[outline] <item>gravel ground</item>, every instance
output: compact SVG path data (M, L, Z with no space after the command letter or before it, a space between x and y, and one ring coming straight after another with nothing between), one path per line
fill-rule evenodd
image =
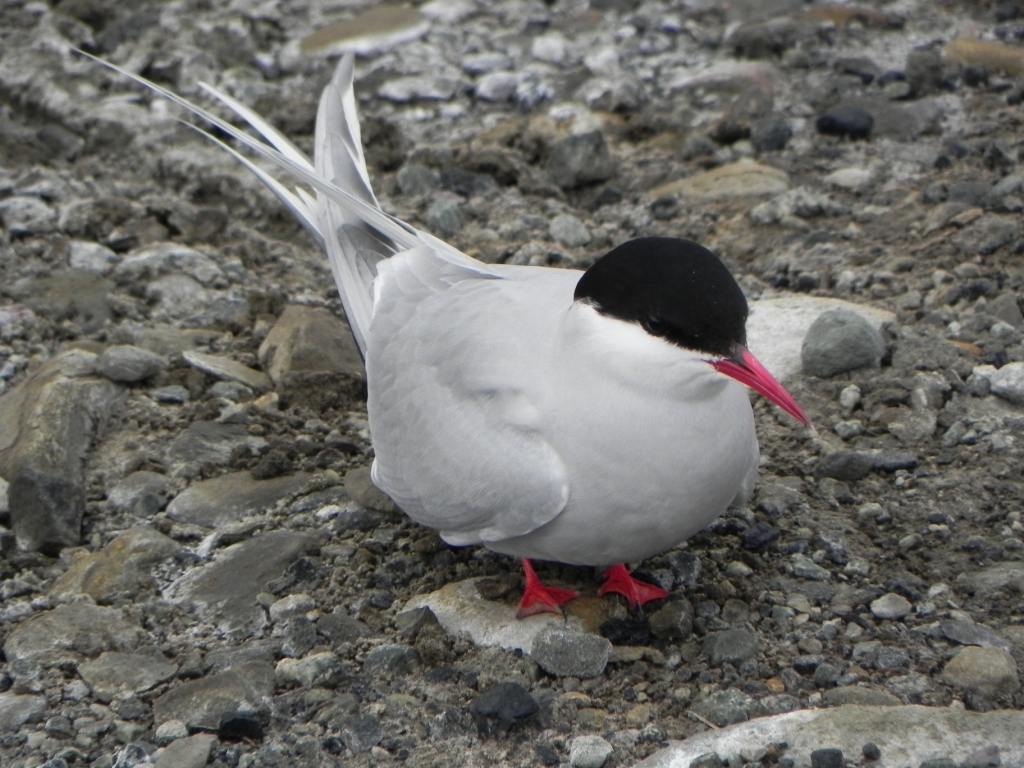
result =
M900 2L831 6L787 0L729 2L455 0L386 9L363 3L6 2L0 6L0 754L3 765L184 766L371 765L632 765L673 741L733 723L804 709L915 704L976 713L1024 709L1017 665L1024 662L1024 555L1020 434L1024 429L1024 178L1020 168L1024 9L1016 3ZM481 549L452 549L407 519L369 483L365 390L325 257L254 176L179 122L169 106L68 49L77 45L196 100L204 79L249 105L310 152L317 98L343 48L358 51L356 83L367 162L383 208L486 261L584 268L609 248L635 236L668 235L698 239L724 258L752 300L837 298L893 313L881 329L849 313L828 316L808 330L802 369L786 382L813 420L816 432L756 401L763 468L754 500L684 544L637 567L674 595L637 615L596 593L591 571L539 563L541 577L582 591L563 626L546 626L530 647L484 639L424 606L446 584L461 589L499 626L520 597L516 563ZM812 756L768 744L739 763L807 765ZM955 762L983 766L999 757L967 749ZM843 757L815 753L822 768Z

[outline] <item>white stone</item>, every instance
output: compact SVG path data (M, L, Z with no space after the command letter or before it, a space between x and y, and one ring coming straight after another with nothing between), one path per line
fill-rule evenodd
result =
M895 593L888 593L873 601L870 605L870 609L872 613L876 618L892 620L898 620L907 616L912 611L912 606L910 602L902 596Z
M299 593L287 596L273 603L269 609L269 616L274 623L286 621L289 619L305 615L315 608L315 600L308 595Z
M159 745L165 745L180 738L184 738L188 736L188 729L185 723L180 720L170 720L161 724L154 732L154 742Z
M838 170L828 175L824 179L825 182L835 187L857 193L863 191L869 187L873 180L873 173L869 170L861 168L852 167Z
M983 376L989 380L992 393L1012 403L1019 405L1024 405L1024 362L1011 362L998 369L991 366L979 366L974 369L974 373Z
M566 40L562 34L557 32L551 32L539 36L534 39L531 48L531 54L536 59L554 64L561 64L566 56Z
M573 768L601 768L613 750L612 745L599 736L590 735L573 738L570 747L570 763Z
M101 244L87 241L74 240L69 243L69 263L70 267L100 274L106 274L117 264L118 258L114 252Z
M549 225L549 233L553 239L569 247L579 247L584 246L591 242L591 235L585 224L577 217L567 214L559 214L553 218Z
M496 102L503 102L509 100L514 94L519 82L519 76L513 72L497 71L485 75L476 83L475 94L477 98L487 101Z

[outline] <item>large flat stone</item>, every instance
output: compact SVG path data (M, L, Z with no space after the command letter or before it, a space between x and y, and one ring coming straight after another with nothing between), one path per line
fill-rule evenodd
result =
M96 436L123 401L125 388L106 379L95 376L97 356L79 348L58 354L0 399L0 475L11 484L8 491L11 520L20 548L51 553L79 543L81 522L85 507L84 458Z
M789 186L789 177L785 171L746 160L725 165L659 186L649 193L652 198L676 196L693 201L708 201L779 194L786 191Z
M205 620L213 622L224 632L240 633L264 626L267 621L263 608L256 602L256 596L265 589L269 582L282 575L285 568L301 556L313 541L311 537L286 531L272 531L226 548L214 561L186 573L165 591L164 597L175 604L192 607Z
M178 667L156 652L139 652L133 653L105 652L96 659L79 664L78 673L91 687L95 696L101 701L108 702L119 694L130 694L139 693L149 690L158 684L172 678L178 672Z
M104 604L120 599L130 599L153 587L154 583L151 571L153 566L182 551L182 547L172 539L147 526L136 526L119 535L100 551L86 555L74 561L68 570L57 579L50 591L51 596L66 597L83 593L90 595L97 603Z
M154 721L157 726L171 720L181 720L191 729L216 731L224 715L239 712L258 712L266 710L274 687L274 666L265 662L256 661L245 663L226 671L183 684L157 698L153 704Z
M249 435L244 424L230 424L208 421L195 421L172 441L169 450L169 456L176 461L225 465L229 463L235 450L243 447L255 455L266 445L266 441L262 438Z
M12 733L31 718L39 715L46 711L46 700L44 696L21 695L9 692L0 693L0 732L5 734Z
M84 657L93 657L105 651L133 651L145 635L140 628L130 623L119 609L100 607L83 601L63 605L28 619L14 629L4 642L4 653L8 661L21 659L53 665L69 660L77 661Z
M227 474L195 483L174 498L167 507L167 516L176 521L195 524L210 528L220 528L274 506L280 500L296 493L309 483L312 475L305 473L281 476L263 480L254 479L248 471Z
M949 708L932 708L920 706L881 707L850 705L822 710L805 710L754 720L694 736L660 751L637 764L636 768L689 768L691 760L712 751L724 756L753 752L770 744L785 742L789 745L782 756L794 758L796 768L809 768L811 752L824 746L838 748L850 759L858 758L866 741L874 742L881 749L881 759L872 763L877 768L897 768L916 765L937 755L950 757L958 764L975 751L994 744L1000 747L1003 765L1024 765L1024 741L1020 737L1024 724L1024 712L1008 710L978 713Z
M259 348L260 363L278 388L284 389L313 380L328 382L338 376L365 380L365 372L360 354L347 324L327 309L300 305L289 305L283 312Z

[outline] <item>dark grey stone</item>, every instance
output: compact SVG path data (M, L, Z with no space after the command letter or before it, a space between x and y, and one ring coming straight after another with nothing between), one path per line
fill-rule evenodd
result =
M957 763L952 759L948 757L936 757L925 760L920 763L919 768L958 768Z
M839 668L831 664L825 663L821 663L815 668L812 679L815 686L819 688L830 688L836 685L842 673Z
M860 107L849 105L840 105L831 109L819 117L816 123L817 130L821 133L848 137L852 139L867 139L870 134L874 119L870 113Z
M413 648L402 645L382 645L367 653L364 659L363 666L364 671L371 674L386 672L397 675L409 674L420 662L419 653Z
M140 381L156 374L167 367L167 361L162 357L142 348L131 345L115 345L108 348L98 357L98 371L111 380L117 382L132 383Z
M615 168L613 159L602 134L598 130L588 133L569 137L558 142L554 145L545 167L547 174L562 189L571 189L590 183L605 181L613 175Z
M867 476L875 468L875 460L873 455L867 452L845 451L837 451L821 458L815 468L815 474L820 477L828 477L849 482L859 480Z
M752 86L736 96L717 125L714 130L714 138L722 144L730 144L742 139L750 137L753 122L768 115L773 107L773 95L767 90L759 86Z
M770 115L758 119L753 122L750 129L750 140L755 150L759 153L783 150L792 136L793 132L788 120L780 115Z
M939 634L946 638L962 645L974 645L984 647L999 648L1012 654L1013 648L1011 643L1000 636L984 625L951 619L946 619L938 623Z
M878 367L886 349L884 340L871 324L857 313L845 310L833 310L824 313L816 319L807 332L802 344L801 357L804 373L822 378L829 378L837 374L866 367Z
M724 764L718 753L711 752L701 755L690 762L689 768L721 768Z
M700 555L692 551L687 550L679 552L671 552L666 557L670 568L676 578L676 586L692 586L700 580L702 569Z
M229 464L236 450L244 448L254 455L266 444L265 440L249 435L244 424L224 424L216 422L198 421L191 424L172 441L168 452L171 459L178 462L208 463L220 466Z
M881 757L881 750L874 742L866 742L862 748L862 753L865 759L873 761L879 760Z
M943 62L940 49L930 47L909 51L904 68L905 78L915 95L920 96L929 94L940 90L942 83Z
M910 658L906 651L901 648L883 646L874 653L872 661L875 669L882 670L890 670L909 666L910 662Z
M354 642L362 638L373 636L374 632L362 622L349 616L344 608L336 608L332 613L319 618L316 623L317 631L326 637L334 645L345 643ZM401 617L406 614L400 614L396 619L396 624Z
M754 705L753 699L741 691L734 689L728 689L723 691L719 691L695 702L690 706L693 711L720 727L747 721L749 717L749 712Z
M840 749L832 748L824 748L811 751L811 762L812 768L844 768L844 758L843 753Z
M1001 761L1000 748L996 745L990 745L970 754L961 764L961 768L996 768L1001 765Z
M710 633L705 639L703 649L713 666L719 666L724 663L738 663L757 656L759 642L757 634L747 629L741 628Z
M492 736L503 737L513 725L528 719L537 713L540 708L538 703L520 684L513 682L504 682L492 687L475 698L470 704L469 709L480 735L484 738Z
M652 614L649 619L650 630L658 638L664 640L687 640L692 633L693 621L693 610L689 601L684 598L670 598L664 605Z
M341 739L349 750L356 754L368 752L384 738L385 732L383 724L373 715L354 715L343 718L340 724Z
M170 720L181 720L192 730L217 731L225 717L241 712L255 713L265 711L274 689L274 668L271 664L255 661L241 664L227 671L210 675L194 681L184 683L162 695L153 702L153 715L155 724L159 725Z

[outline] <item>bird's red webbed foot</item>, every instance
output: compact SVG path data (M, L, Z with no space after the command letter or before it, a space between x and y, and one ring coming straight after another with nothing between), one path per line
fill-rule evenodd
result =
M551 613L562 614L561 605L579 596L577 592L543 585L535 572L529 559L522 558L525 580L524 592L518 608L517 618L522 619L540 613Z
M604 575L604 581L598 591L599 595L614 593L624 596L632 609L651 601L667 597L669 592L654 585L634 579L623 564L619 564L608 567Z

